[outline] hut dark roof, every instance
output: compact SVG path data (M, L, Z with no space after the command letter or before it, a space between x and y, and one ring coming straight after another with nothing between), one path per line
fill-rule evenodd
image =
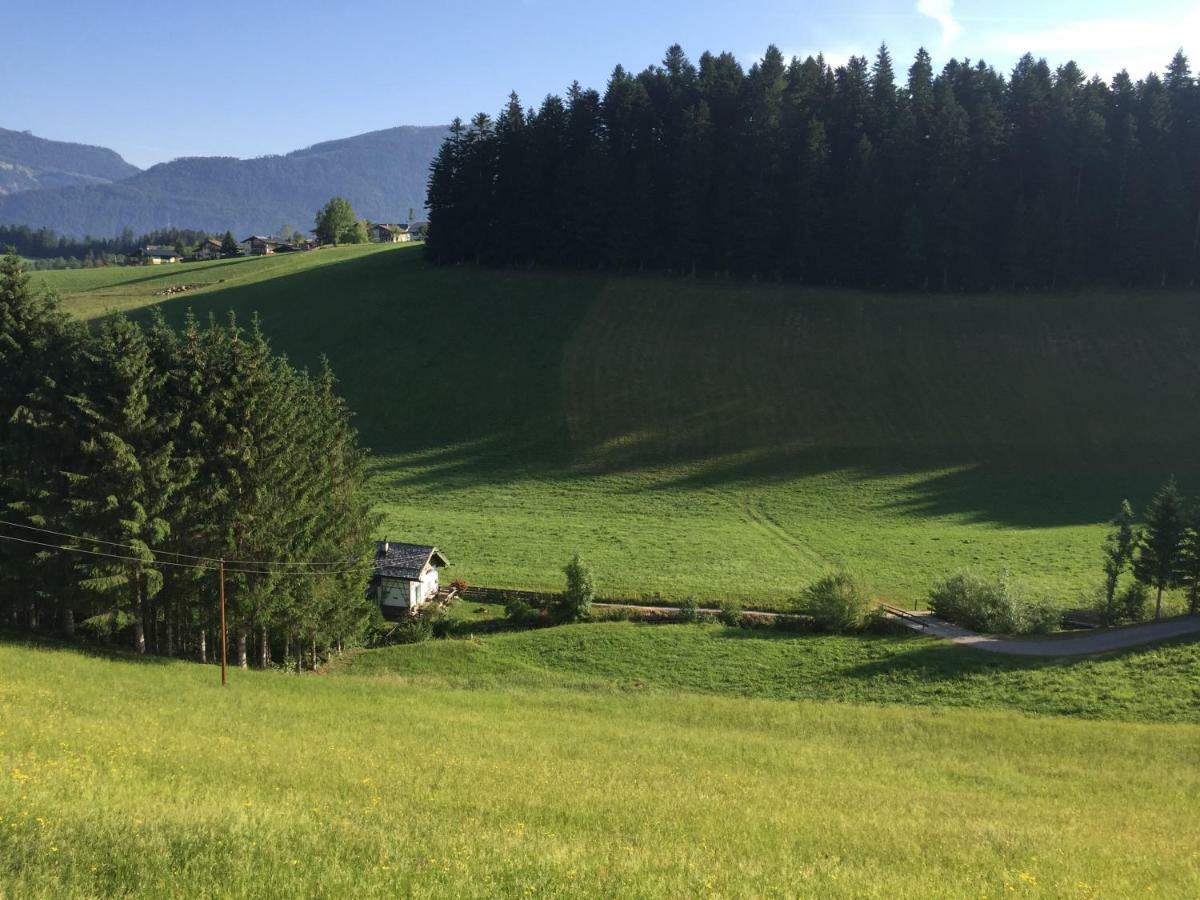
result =
M447 566L448 562L435 546L419 545L384 540L376 542L376 551L375 560L378 573L386 577L414 580L419 579L426 565L430 564L436 567Z

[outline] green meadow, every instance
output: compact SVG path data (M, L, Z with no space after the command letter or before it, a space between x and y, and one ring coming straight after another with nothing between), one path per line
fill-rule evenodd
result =
M237 671L224 691L212 666L100 656L0 643L0 896L16 898L126 896L412 896L416 897L577 896L1051 897L1194 896L1200 889L1200 828L1194 815L1200 796L1200 726L1030 716L1014 712L755 699L625 688L597 681L587 687L462 687L383 677L307 676ZM671 634L692 626L642 626L648 634Z
M352 655L334 664L334 670L356 675L389 676L399 684L483 688L520 686L536 689L571 686L581 689L702 693L751 698L1011 710L1030 713L1132 721L1200 723L1200 644L1194 638L1093 657L1028 658L979 651L908 633L845 637L730 628L717 625L660 625L602 622L396 646Z
M390 537L440 545L453 563L448 575L488 586L551 590L561 585L561 567L576 550L592 563L601 595L737 600L777 608L826 568L850 567L883 599L918 606L935 578L961 567L1004 572L1071 607L1098 579L1104 523L1124 496L1141 506L1167 474L1176 473L1185 489L1200 489L1194 358L1200 330L1195 294L1109 292L970 296L906 295L630 275L431 268L416 247L346 247L288 256L160 267L38 273L81 318L158 306L173 320L185 313L258 315L275 345L303 364L329 356L375 458L373 489ZM173 297L156 293L181 282L207 285Z

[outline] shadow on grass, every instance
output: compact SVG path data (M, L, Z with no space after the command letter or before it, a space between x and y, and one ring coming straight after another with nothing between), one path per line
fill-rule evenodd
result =
M147 665L166 665L179 662L199 662L178 657L166 657L148 653L140 654L111 645L82 640L74 640L64 637L15 631L3 628L0 632L0 644L50 651L62 651L96 658Z
M1010 655L961 647L949 642L909 632L890 635L865 634L839 637L834 640L854 642L856 659L864 655L873 658L837 668L838 676L852 679L934 683L1013 672L1066 671L1100 661L1133 660L1164 648L1186 646L1200 642L1198 635L1189 635L1124 649L1088 655L1037 657ZM754 629L723 628L714 635L721 640L751 640L775 643L781 641L793 644L802 650L811 642L813 652L829 649L830 635Z
M1183 365L1199 329L1192 308L1164 300L1154 318L1124 296L1089 299L883 297L869 294L828 296L790 289L766 290L665 279L431 267L415 249L358 256L251 284L227 286L156 303L172 322L192 308L200 318L233 310L242 323L258 313L275 346L299 365L314 367L328 356L366 444L382 456L373 465L377 490L397 493L631 475L636 483L610 488L634 493L767 486L836 472L853 481L905 478L887 506L912 520L946 516L1009 527L1049 527L1101 523L1126 496L1140 505L1167 473L1200 474L1200 428L1171 416L1168 435L1152 427L1171 398L1127 405L1121 399L1139 390L1120 369L1121 347L1162 342L1161 360ZM1185 385L1166 370L1145 378Z
M166 278L174 274L185 275L197 275L210 272L219 272L231 265L242 264L252 262L261 258L255 257L244 257L213 262L199 269L193 264L186 263L155 266L141 266L128 268L146 270L147 274L71 292L76 295L84 295L112 290L118 288ZM205 286L220 284L220 281L206 282Z

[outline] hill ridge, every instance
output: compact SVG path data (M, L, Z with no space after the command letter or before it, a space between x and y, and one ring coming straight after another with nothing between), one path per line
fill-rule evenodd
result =
M23 192L91 184L106 184L130 177L141 171L114 151L101 146L41 138L27 131L18 131L0 127L0 197Z
M169 226L213 231L274 232L283 224L306 227L319 207L334 194L347 197L362 217L392 221L425 207L425 184L430 164L447 130L444 126L401 126L323 142L283 154L249 158L202 156L181 157L148 168L118 182L66 186L0 196L0 222L50 228L67 236L113 237L126 228L140 234Z

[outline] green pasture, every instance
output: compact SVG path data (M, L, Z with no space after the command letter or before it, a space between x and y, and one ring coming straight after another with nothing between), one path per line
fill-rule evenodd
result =
M1198 727L1029 716L1007 712L776 701L613 689L455 688L380 678L235 672L223 691L214 667L175 662L97 657L0 643L0 897L27 898L134 896L474 897L583 896L1057 897L1194 896L1200 889Z
M1194 638L1093 657L1028 658L978 651L939 640L908 634L843 637L693 624L662 625L602 622L398 646L352 655L334 667L354 675L388 675L401 684L488 688L519 686L544 689L569 685L582 690L681 691L755 698L1015 710L1032 713L1135 721L1200 722L1200 644Z
M373 487L390 538L439 544L453 564L447 575L490 586L551 590L561 585L561 567L576 550L592 563L602 596L735 599L778 608L821 571L842 565L857 571L880 598L918 605L934 578L961 567L1004 572L1070 606L1098 580L1103 523L1124 496L1141 506L1169 472L1199 492L1196 347L1200 345L1200 309L1193 294L1101 292L1055 295L940 296L873 293L628 275L430 268L418 248L374 246L184 266L37 273L82 317L157 305L176 320L186 311L259 317L276 345L302 364L329 356L375 457ZM166 283L217 282L172 298L155 295Z

